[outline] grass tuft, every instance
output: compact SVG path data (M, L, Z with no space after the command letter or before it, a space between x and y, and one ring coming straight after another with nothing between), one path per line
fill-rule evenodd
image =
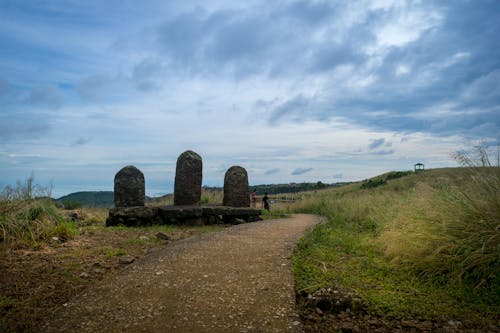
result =
M74 238L78 232L76 224L65 220L53 203L48 199L44 198L40 199L14 200L0 200L0 241L8 243L17 243L34 244L40 241L46 241L53 237L57 237L63 241Z

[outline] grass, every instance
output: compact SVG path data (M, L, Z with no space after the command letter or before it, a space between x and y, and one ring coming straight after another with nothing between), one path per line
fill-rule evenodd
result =
M53 203L48 199L40 198L38 199L12 200L0 200L0 242L30 245L35 245L39 242L49 241L53 236L64 241L75 237L78 233L78 229L75 223L67 221Z
M359 184L352 184L342 188L320 191L313 196L290 207L289 211L318 214L326 217L326 221L315 228L299 243L295 251L293 267L297 291L314 291L327 285L355 290L365 301L369 312L404 318L421 318L434 319L459 318L479 323L485 320L493 320L500 312L500 168L474 166L470 168L444 169L407 174L397 178L377 177L384 180L383 184L361 188ZM377 180L370 184L382 183Z

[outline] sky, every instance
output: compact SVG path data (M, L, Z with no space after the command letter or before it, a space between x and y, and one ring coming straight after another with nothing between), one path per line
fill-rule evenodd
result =
M410 170L417 161L432 169L458 165L449 155L481 143L494 148L500 141L500 2L496 0L416 1L224 1L110 0L106 1L48 0L16 1L0 0L0 188L33 175L40 185L52 184L54 197L82 190L112 190L114 175L125 165L135 165L145 174L147 195L159 195L172 192L177 158L184 150L193 150L203 157L203 185L222 186L225 171L234 164L246 168L250 184L359 181L391 170Z

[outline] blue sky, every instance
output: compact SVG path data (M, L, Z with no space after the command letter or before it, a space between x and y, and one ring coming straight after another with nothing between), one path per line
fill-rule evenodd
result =
M33 174L40 184L53 183L55 196L79 190L112 190L114 174L123 166L133 164L144 172L150 196L172 191L177 155L190 148L203 156L205 185L222 185L225 170L234 164L247 168L251 184L314 181L333 182L359 180L392 170L408 170L418 161L430 168L456 165L449 154L481 142L494 146L500 141L500 2L495 1L223 1L74 1L0 1L0 186L12 184Z

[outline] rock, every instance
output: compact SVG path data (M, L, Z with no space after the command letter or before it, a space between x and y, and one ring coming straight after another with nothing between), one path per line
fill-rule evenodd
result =
M181 154L177 159L175 180L174 189L174 205L195 205L200 203L201 197L202 171L202 160L199 155L192 151L188 150Z
M114 195L115 207L125 207L144 206L145 200L145 182L143 173L140 170L133 166L126 166L119 171L115 176L114 181Z
M120 207L114 208L109 210L109 215L106 221L106 226L124 225L127 226L148 226L156 224L162 224L159 215L157 207L135 206L137 207Z
M223 205L233 207L250 207L250 202L248 186L248 178L247 171L243 168L239 166L231 166L227 171L225 175L224 182L224 192Z
M73 210L65 212L66 217L72 221L75 222L79 221L83 221L86 219L86 215L83 211L79 210Z
M119 259L119 264L127 265L132 263L136 260L135 259L133 256L125 255L126 256L121 256Z
M83 272L78 276L83 279L88 279L90 276L88 273L84 272Z
M243 219L239 218L233 218L231 222L231 224L242 224L247 222Z
M156 235L157 238L159 239L166 240L170 240L171 238L170 236L162 232L158 232Z

